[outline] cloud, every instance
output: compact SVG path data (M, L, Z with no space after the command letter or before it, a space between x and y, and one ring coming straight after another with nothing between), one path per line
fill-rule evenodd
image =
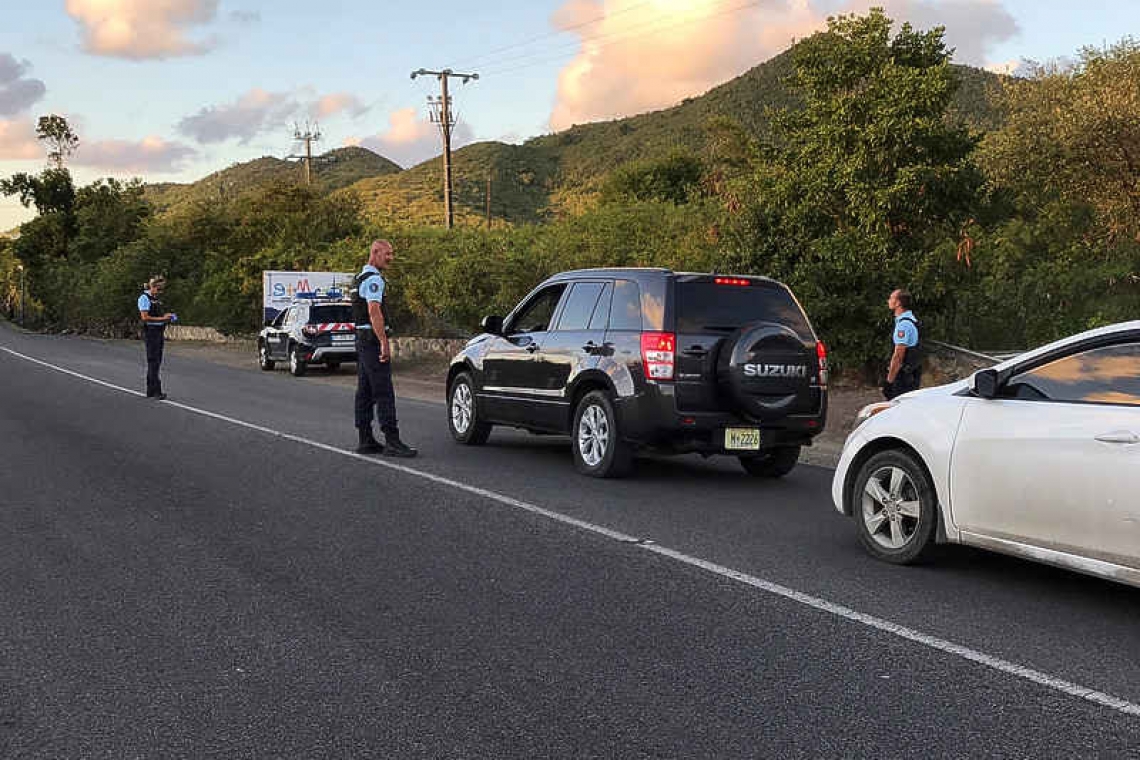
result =
M148 136L140 141L104 140L80 145L73 159L74 165L117 171L145 174L174 172L180 169L185 161L196 154L195 149L180 143L167 141L157 136Z
M369 111L369 106L366 105L355 96L347 93L334 93L322 97L310 105L309 112L310 116L315 119L327 118L342 112L349 114L352 118L356 118Z
M204 107L195 114L182 118L177 125L178 132L203 144L218 143L234 138L244 145L263 132L280 132L284 137L292 120L306 116L311 119L328 118L344 112L355 119L370 109L357 97L348 93L335 93L317 97L310 90L304 89L287 92L270 92L254 87L231 103Z
M947 25L947 44L958 49L956 60L982 64L987 50L1017 33L1017 24L999 0L843 0L834 3L817 0L764 0L753 6L743 6L740 0L663 0L633 5L615 0L567 0L551 18L554 25L580 37L579 54L560 72L557 96L549 124L557 131L576 123L615 118L674 105L686 97L698 95L738 75L787 48L793 41L825 28L828 14L866 12L871 6L883 6L897 22L910 21L918 28Z
M442 154L442 144L438 127L418 113L415 108L405 108L392 113L389 118L389 128L385 132L362 138L349 138L344 143L348 145L358 145L374 151L404 167L412 166ZM471 142L475 138L469 127L460 121L452 131L452 146L453 150Z
M31 66L25 61L21 63L8 53L0 53L0 116L12 116L27 109L42 98L47 91L43 81L23 76Z
M30 121L18 120L0 120L0 160L33 160L45 158L45 152L38 142L33 125Z
M290 118L301 108L289 93L272 93L255 87L230 104L205 107L196 114L183 118L176 127L179 132L204 144L217 143L235 138L244 145L265 130L281 130L283 135Z
M139 60L201 54L212 48L212 41L194 41L185 37L189 28L213 21L217 12L218 0L65 0L66 12L82 26L84 49L91 54Z

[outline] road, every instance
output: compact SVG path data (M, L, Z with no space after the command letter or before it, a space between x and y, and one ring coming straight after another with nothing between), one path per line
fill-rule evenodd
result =
M780 482L753 481L732 462L691 458L642 462L634 479L602 483L575 474L565 440L497 430L485 448L463 448L450 443L440 403L400 399L401 426L422 457L408 462L354 456L350 389L334 384L239 368L172 354L163 368L168 403L139 398L144 369L140 344L24 334L0 327L0 758L697 757L1035 757L1140 757L1140 591L1013 559L955 547L926 568L896 568L865 557L850 522L833 511L828 496L831 471L804 465Z

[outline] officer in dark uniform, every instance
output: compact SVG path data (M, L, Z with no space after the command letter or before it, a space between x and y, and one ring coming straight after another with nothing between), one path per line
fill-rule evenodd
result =
M145 290L138 299L137 306L142 320L147 364L146 397L161 400L168 398L162 391L159 373L163 355L165 327L170 323L177 321L177 314L167 314L159 297L165 286L165 279L159 275L150 279Z
M391 373L391 355L389 343L390 324L384 299L386 284L382 274L394 257L393 247L387 240L376 240L371 245L368 263L354 279L351 298L356 334L358 385L355 400L355 423L359 436L357 453L380 453L400 457L414 457L419 452L401 441L397 421ZM373 408L385 437L384 445L375 439L372 430Z
M904 289L896 289L889 296L888 305L895 317L892 338L894 349L890 362L886 381L883 386L884 395L888 400L920 388L922 355L918 321L911 310L912 302L912 295Z

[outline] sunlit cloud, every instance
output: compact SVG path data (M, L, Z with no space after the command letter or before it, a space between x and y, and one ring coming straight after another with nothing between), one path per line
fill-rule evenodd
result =
M321 97L311 105L309 111L311 116L316 119L328 118L344 112L354 119L369 111L369 106L365 105L360 99L350 93L335 93Z
M217 12L218 0L65 0L66 12L81 25L84 49L91 54L132 59L149 59L202 54L212 47L212 41L196 41L187 36L189 29L214 21Z
M33 160L45 158L46 153L38 141L31 120L0 120L0 160Z
M181 143L167 141L157 136L148 136L140 141L106 140L80 145L73 159L74 164L112 171L131 172L143 174L176 172L182 168L185 161L197 154L194 149Z
M557 131L577 123L616 118L673 105L688 97L698 95L738 75L789 47L794 41L825 28L827 17L836 13L863 13L873 6L882 6L898 22L909 21L921 29L945 24L948 46L956 48L957 62L984 64L987 50L1017 33L1017 24L999 0L850 0L822 3L817 0L768 0L750 4L737 0L656 0L632 5L626 0L569 0L553 15L552 24L580 38L579 54L560 72L556 102L549 125Z

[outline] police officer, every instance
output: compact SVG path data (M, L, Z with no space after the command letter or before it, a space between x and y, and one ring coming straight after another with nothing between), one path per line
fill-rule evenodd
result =
M167 314L159 297L165 286L165 278L156 275L148 281L147 286L138 299L137 306L142 320L147 364L146 397L161 400L168 398L162 391L159 373L163 355L165 327L170 323L177 321L177 314Z
M895 316L892 338L894 349L890 362L886 381L883 386L884 395L888 400L919 388L921 379L921 350L918 321L911 310L912 302L912 295L904 289L895 289L888 298L888 307Z
M382 274L394 257L393 247L387 240L376 240L371 245L368 263L354 279L352 294L352 309L356 332L358 383L355 401L355 423L359 436L357 453L380 453L400 457L414 457L419 452L401 441L396 416L394 392L391 375L391 355L389 343L390 324L385 303L386 282ZM386 438L383 446L372 434L373 408Z

